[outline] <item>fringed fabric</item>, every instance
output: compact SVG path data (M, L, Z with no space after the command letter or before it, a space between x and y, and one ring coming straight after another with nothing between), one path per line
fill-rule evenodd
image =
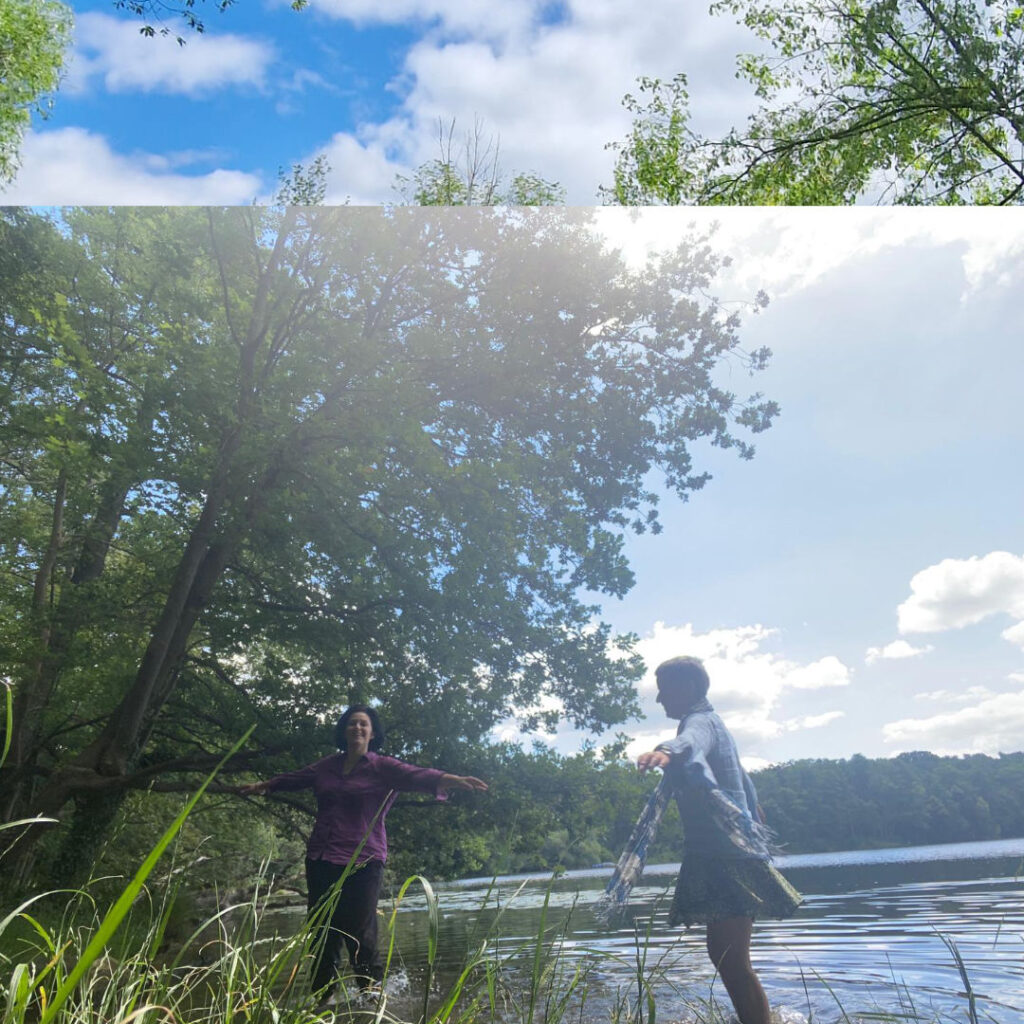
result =
M649 798L635 825L604 892L595 905L594 914L599 923L609 926L627 903L631 890L643 872L649 849L655 837L659 823L672 792L671 783L663 776Z

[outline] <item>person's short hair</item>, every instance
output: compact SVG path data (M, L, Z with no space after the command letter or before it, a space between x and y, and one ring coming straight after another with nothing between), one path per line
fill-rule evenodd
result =
M371 751L378 751L385 736L385 732L376 709L366 704L353 704L344 711L336 723L334 736L336 745L341 752L347 752L346 726L352 714L359 712L364 713L369 717L373 735L369 742L368 747Z
M700 696L706 696L710 683L709 676L701 660L691 656L677 656L662 663L658 666L655 673L658 687L663 687L691 683L696 685L700 691Z

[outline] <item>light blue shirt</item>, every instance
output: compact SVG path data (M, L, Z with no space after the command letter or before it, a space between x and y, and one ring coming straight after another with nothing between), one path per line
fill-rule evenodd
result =
M709 798L711 790L719 790L749 822L753 832L758 833L757 795L754 785L740 763L735 743L727 728L705 698L698 702L681 722L675 738L658 745L656 749L669 754L671 761L665 773L671 783L684 828L684 844L686 852L731 856L743 856L722 826L720 815L713 814L713 805Z

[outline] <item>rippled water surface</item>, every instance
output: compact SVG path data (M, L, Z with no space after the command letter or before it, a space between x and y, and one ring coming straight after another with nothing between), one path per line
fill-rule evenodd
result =
M889 1020L970 1021L968 992L950 943L962 960L979 1022L1024 1024L1024 840L849 853L780 857L777 864L806 897L795 918L756 923L752 954L778 1019L788 1022L816 1021L822 1024L892 1015ZM537 936L544 925L546 963L557 953L563 970L586 969L587 993L581 1024L607 1021L615 1004L635 995L638 957L644 957L643 975L653 981L659 1020L693 1021L695 1005L727 1001L703 950L703 929L668 929L667 907L677 865L651 865L633 895L628 917L612 931L599 927L590 910L608 877L608 869L567 873L553 882L547 875L464 881L438 887L440 981L443 986L467 952L486 938L493 953L506 959L511 974L530 972ZM427 915L423 896L410 894L399 907L396 942L406 971L414 978L427 959Z

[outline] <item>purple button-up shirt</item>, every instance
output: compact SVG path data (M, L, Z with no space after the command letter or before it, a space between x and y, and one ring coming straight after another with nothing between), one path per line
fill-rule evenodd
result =
M386 861L387 852L385 818L399 790L437 793L437 785L444 773L436 769L418 767L375 752L367 752L348 775L343 773L345 754L337 753L295 771L278 775L268 779L268 792L313 789L317 804L316 821L307 846L307 857L342 864L348 863L365 836L366 840L357 854L357 864L372 860Z

